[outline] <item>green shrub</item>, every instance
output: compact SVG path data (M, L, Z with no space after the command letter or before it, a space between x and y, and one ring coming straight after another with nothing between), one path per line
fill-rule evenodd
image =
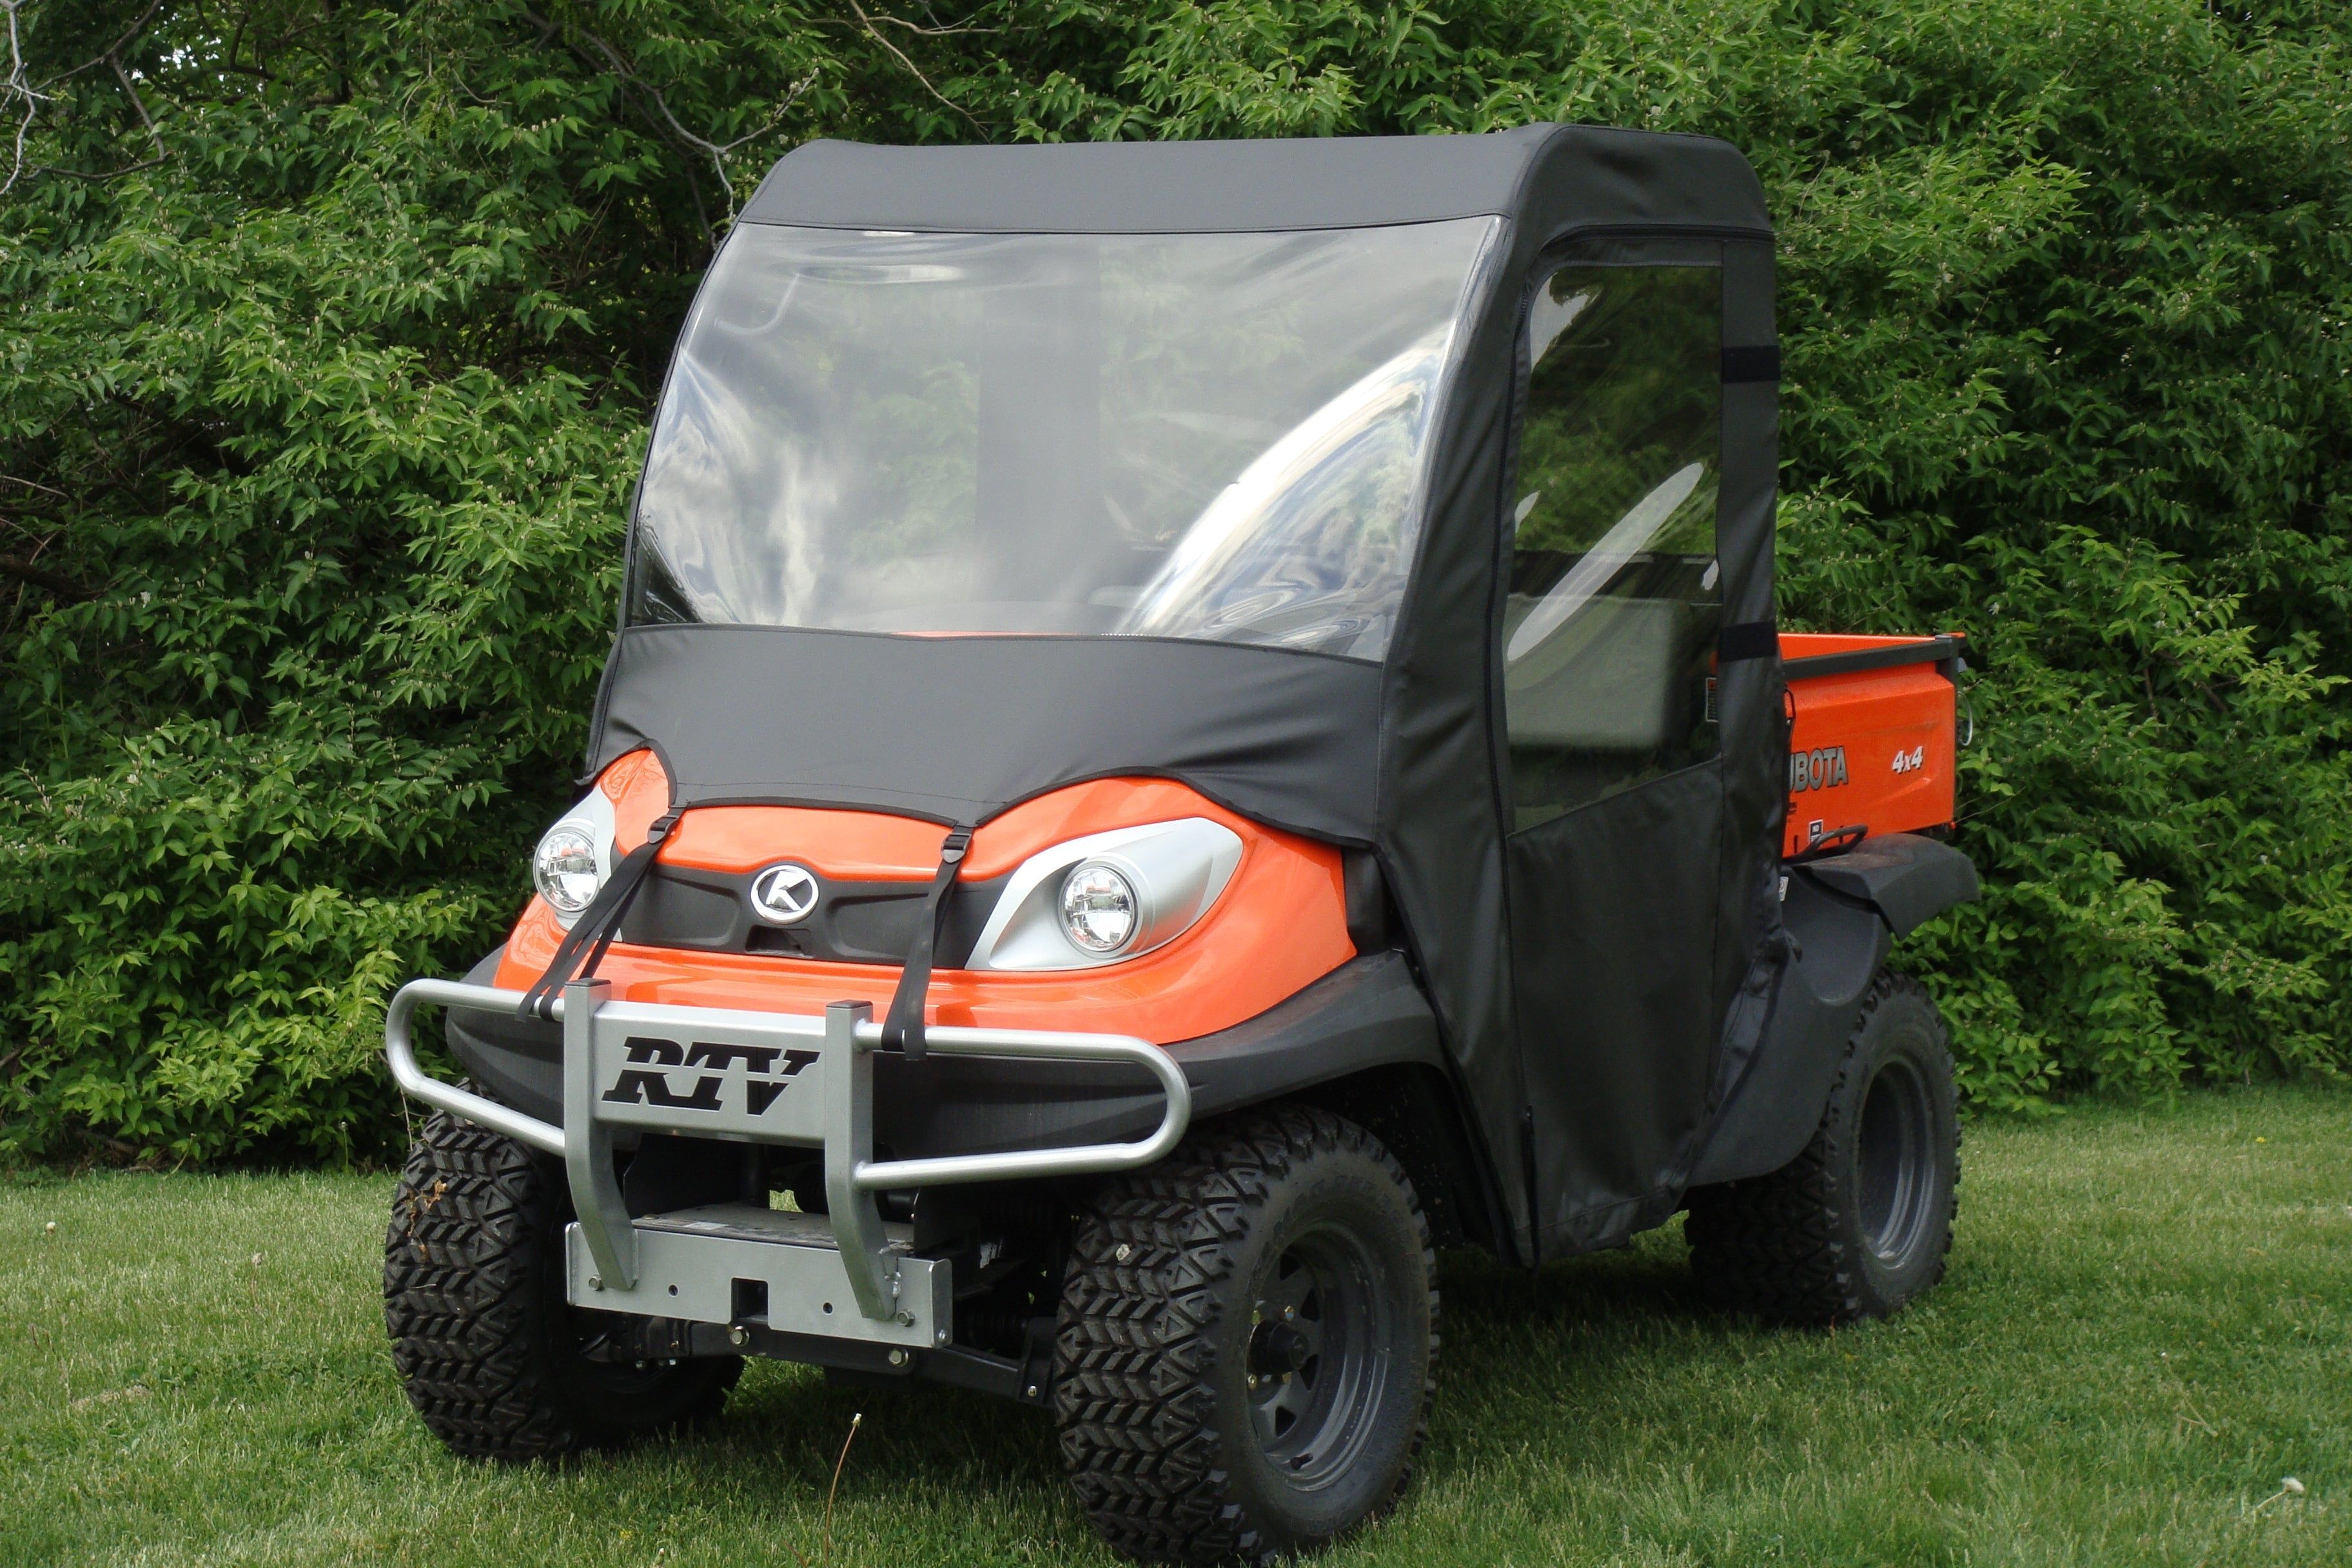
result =
M1791 624L1873 632L1966 626L1982 649L1961 828L1989 895L1909 941L1953 1020L1976 1100L2022 1108L2080 1086L2159 1093L2189 1075L2338 1074L2352 1063L2352 1026L2332 1003L2352 968L2352 803L2342 753L2352 641L2352 22L2307 0L2219 16L2199 0L1759 0L1356 5L1332 0L805 7L656 0L555 5L93 4L30 0L16 13L28 87L5 104L30 130L0 209L0 1153L371 1157L399 1123L374 1058L382 999L404 973L459 968L494 940L522 898L528 843L569 789L614 609L619 531L652 388L713 236L777 153L818 133L897 141L1473 131L1552 118L1723 134L1750 152L1784 239L1784 615Z

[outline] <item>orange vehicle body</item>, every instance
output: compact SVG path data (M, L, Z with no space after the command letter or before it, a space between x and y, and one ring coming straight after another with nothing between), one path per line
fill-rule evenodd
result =
M972 881L1007 874L1034 854L1087 833L1195 816L1217 822L1243 838L1243 856L1222 894L1196 923L1167 945L1114 965L1048 973L939 970L932 974L927 1021L940 1025L1120 1033L1164 1045L1216 1032L1259 1015L1357 955L1348 934L1341 854L1328 846L1262 826L1170 780L1123 777L1068 786L1019 805L976 830L961 874ZM939 865L946 827L917 818L844 809L745 805L703 807L682 816L656 855L661 865L741 873L788 857L831 879L929 883ZM833 1001L863 1000L887 1010L899 973L896 966L768 955L691 952L614 942L598 972L618 1000L813 1015ZM614 801L618 845L637 846L669 802L669 784L653 752L640 750L612 763L597 784ZM527 990L551 962L564 932L544 900L534 897L511 933L493 984Z
M1783 853L1797 855L1817 841L1859 826L1868 836L1946 827L1954 821L1958 695L1953 679L1937 662L1812 676L1792 668L1787 687L1793 721L1790 743L1790 800ZM1927 637L1782 633L1779 640L1784 661L1927 643Z

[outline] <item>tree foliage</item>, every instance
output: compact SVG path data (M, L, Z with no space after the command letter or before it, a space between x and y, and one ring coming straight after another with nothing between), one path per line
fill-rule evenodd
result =
M1757 163L1782 235L1784 620L1846 631L1966 626L1982 647L1961 829L1990 893L1910 942L1955 1024L1976 1100L2027 1107L2077 1086L2158 1091L2196 1075L2337 1074L2352 1064L2352 1020L2334 1002L2352 973L2352 802L2342 742L2352 710L2352 21L2324 0L2211 8L2202 0L1464 0L1458 3L809 0L425 0L373 10L343 0L15 0L0 180L0 1152L367 1156L398 1123L375 1059L383 999L404 974L460 967L495 938L521 899L526 847L569 789L613 616L621 520L666 352L712 244L774 156L816 134L898 142L1466 132L1561 119L1725 135Z

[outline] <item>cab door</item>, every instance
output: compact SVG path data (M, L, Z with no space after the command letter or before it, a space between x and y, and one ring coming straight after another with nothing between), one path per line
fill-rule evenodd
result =
M1555 256L1532 278L1524 319L1515 467L1506 519L1512 566L1497 631L1510 813L1506 855L1516 1026L1528 1099L1528 1173L1539 1252L1546 1258L1604 1244L1671 1214L1676 1175L1705 1116L1717 1024L1718 915L1723 905L1725 791L1714 674L1725 605L1716 528L1722 472L1722 271L1719 247L1685 241L1596 246Z

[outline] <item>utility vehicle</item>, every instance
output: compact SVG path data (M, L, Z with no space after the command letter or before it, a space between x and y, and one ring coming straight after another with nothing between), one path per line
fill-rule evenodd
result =
M1737 150L1706 138L1549 125L1478 137L909 149L814 142L780 160L724 242L682 329L632 511L621 619L595 709L583 795L536 847L537 897L466 981L417 980L390 1007L387 1054L399 1087L436 1109L402 1175L386 1244L387 1321L414 1405L457 1452L518 1459L625 1439L716 1411L747 1355L798 1360L854 1382L954 1383L1049 1411L1078 1501L1111 1543L1140 1558L1258 1561L1328 1542L1391 1506L1416 1460L1434 1383L1435 1248L1475 1245L1526 1267L1614 1245L1685 1210L1694 1268L1725 1303L1800 1321L1888 1313L1939 1279L1954 1217L1958 1138L1948 1037L1922 988L1883 967L1892 938L1976 891L1970 863L1949 847L1959 637L1802 637L1776 632L1772 581L1777 378L1772 238L1758 182ZM470 1088L423 1072L410 1034L428 1003Z

